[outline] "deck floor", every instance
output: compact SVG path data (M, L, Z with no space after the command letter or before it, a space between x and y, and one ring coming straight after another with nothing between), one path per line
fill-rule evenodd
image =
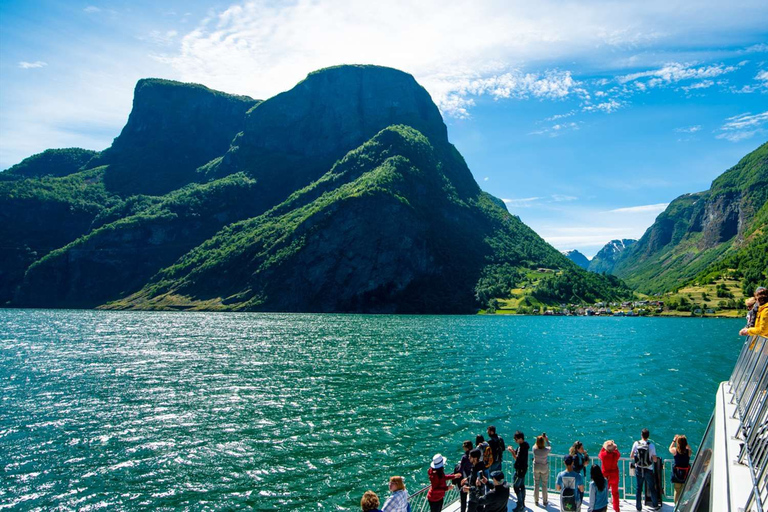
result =
M540 500L538 507L533 501L531 493L527 493L526 500L526 510L532 512L555 512L560 510L559 493L549 492L548 498L549 502L547 507L545 508ZM620 506L621 512L636 512L635 501L620 500ZM444 512L460 512L460 503L458 501L444 508ZM661 512L672 512L674 509L674 503L663 502ZM512 511L516 505L514 498L510 498L508 505L508 512ZM588 500L586 497L582 504L581 512L586 512L588 509ZM642 510L646 512L654 510L649 507L644 507ZM608 512L614 512L611 504L609 501Z

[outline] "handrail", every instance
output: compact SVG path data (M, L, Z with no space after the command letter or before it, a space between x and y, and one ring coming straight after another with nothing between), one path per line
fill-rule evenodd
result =
M752 490L745 506L744 511L765 512L768 501L768 339L760 336L747 337L729 382L733 397L731 402L736 404L733 418L739 420L738 436L743 442L743 447L737 462L745 465L749 468L752 482Z
M635 478L629 475L629 466L634 460L627 457L621 457L618 462L620 475L619 484L619 499L635 498ZM555 486L557 474L565 469L564 459L566 455L551 454L547 457L550 469L547 481L547 490L556 493ZM659 494L663 501L671 501L673 497L673 487L668 484L667 475L671 475L673 459L661 459L661 477L662 487ZM428 485L421 488L409 496L412 512L420 512L429 510L427 496L430 486ZM446 492L443 506L446 507L460 499L458 488L454 487L451 491ZM503 460L502 468L508 481L511 481L514 470L513 465L515 461ZM525 483L527 489L532 490L534 484L532 466L526 474ZM594 463L600 465L600 461L595 456Z

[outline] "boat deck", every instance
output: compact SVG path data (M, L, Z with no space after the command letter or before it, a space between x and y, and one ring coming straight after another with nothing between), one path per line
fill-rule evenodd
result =
M526 496L526 510L532 512L555 512L560 510L559 493L549 492L548 497L549 502L546 508L539 501L539 507L534 504L531 497ZM636 512L635 504L634 500L630 501L626 500L620 500L620 506L621 512ZM460 512L460 502L457 501L442 509L446 512ZM671 512L675 509L673 503L662 502L661 512ZM512 512L516 505L516 501L511 497L507 507L508 512ZM581 511L586 512L588 509L588 500L586 497L582 504ZM643 511L649 512L654 509L644 506ZM608 512L613 512L613 509L609 501Z

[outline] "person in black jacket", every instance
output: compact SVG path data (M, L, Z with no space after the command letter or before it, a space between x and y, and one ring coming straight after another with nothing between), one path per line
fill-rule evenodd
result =
M478 510L478 504L479 500L485 493L487 480L484 475L485 465L481 459L481 451L478 449L474 449L469 452L469 459L473 466L469 477L463 479L461 483L462 487L461 492L468 493L468 512L474 512Z
M527 472L530 446L525 440L524 435L521 431L516 431L514 438L518 445L518 449L516 451L511 447L507 447L515 460L514 466L515 472L513 483L513 488L517 498L517 505L513 512L521 512L525 510L525 476Z
M489 469L490 472L502 470L502 464L503 454L506 448L503 438L497 435L495 426L492 425L487 428L488 437L489 435L488 443L491 449L493 461Z
M484 512L506 512L510 494L510 489L508 485L504 480L504 475L502 471L495 471L490 475L493 479L493 489L478 500L478 506L484 507Z
M458 465L458 471L454 471L454 473L459 472L462 476L461 481L467 478L472 474L473 464L470 459L470 453L473 449L473 445L471 441L468 440L463 442L463 448L465 452ZM468 492L464 491L464 487L460 487L460 512L466 512L467 506ZM461 484L461 482L457 482L454 479L454 484Z

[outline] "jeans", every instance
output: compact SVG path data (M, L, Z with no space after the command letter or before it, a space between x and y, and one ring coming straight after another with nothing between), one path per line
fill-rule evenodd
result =
M543 500L544 503L548 503L548 489L549 467L544 465L545 469L538 469L534 466L534 501L538 504L539 496L539 486L542 490Z
M515 510L525 510L524 500L525 502L525 475L528 470L516 470L513 483L513 489L517 498L517 504Z
M636 468L636 509L641 511L644 499L643 484L645 484L646 491L650 491L653 506L656 507L659 505L658 493L655 482L655 475L653 471L645 468Z
M619 472L609 472L604 475L606 479L611 493L612 501L613 508L615 512L620 512L620 505L618 485L619 485Z
M467 508L468 493L462 492L460 492L460 512L466 512Z

